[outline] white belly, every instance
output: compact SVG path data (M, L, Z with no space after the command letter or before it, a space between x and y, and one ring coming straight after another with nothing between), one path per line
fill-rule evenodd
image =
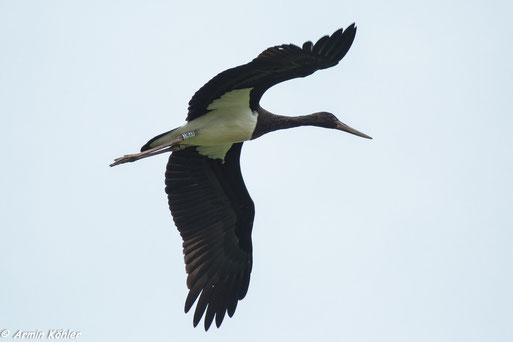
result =
M188 123L180 128L181 134L195 130L195 136L187 139L184 143L188 145L207 146L230 143L240 142L250 140L256 125L257 118L257 114L252 112L249 108L234 108L230 112L225 109L221 110L214 110Z
M210 112L191 121L182 126L174 132L177 136L188 132L195 131L195 136L188 138L184 143L188 145L203 146L210 146L224 144L228 144L250 140L257 122L257 112L253 112L249 106L249 95L252 88L233 90L225 94L210 104L207 108Z
M190 132L195 132L184 140L183 145L192 146L199 146L198 151L202 154L206 155L212 158L217 158L224 159L224 156L233 143L243 142L251 139L254 130L256 126L258 113L251 110L249 106L250 94L251 88L233 90L225 94L210 104L207 108L209 112L181 126L156 140L152 145L156 146L170 142L183 134Z

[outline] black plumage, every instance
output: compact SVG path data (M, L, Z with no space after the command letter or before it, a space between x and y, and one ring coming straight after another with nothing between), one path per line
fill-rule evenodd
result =
M239 159L242 143L237 143L232 146L226 155L224 161L200 155L194 147L171 153L166 172L166 191L171 212L182 237L187 273L187 285L190 291L185 304L185 309L187 313L202 290L194 316L194 325L197 325L206 308L205 329L209 327L216 313L216 325L220 326L226 311L232 317L238 301L244 298L248 288L252 263L252 251L251 234L255 210L254 205L245 186L240 170Z
M189 292L185 302L185 312L189 311L196 301L193 324L197 325L203 316L206 331L214 320L219 328L227 312L230 317L234 314L238 301L244 298L248 290L253 261L251 235L255 210L241 174L239 161L243 141L252 140L272 131L294 127L308 125L340 130L366 138L370 137L342 123L331 113L321 112L295 117L289 117L273 114L260 107L259 102L264 92L275 84L294 78L307 76L318 70L334 66L346 55L355 37L356 28L353 23L345 30L338 30L330 36L324 36L314 44L308 41L300 47L290 44L268 48L249 63L224 71L213 78L195 93L190 101L185 125L154 137L141 148L141 153L124 156L115 160L112 166L165 152L172 151L167 165L165 182L169 205L174 221L182 237Z
M305 77L318 70L335 66L346 55L354 40L356 33L356 28L353 23L345 30L339 29L330 36L324 36L314 45L310 42L304 43L302 48L292 44L275 46L265 50L249 63L223 71L208 82L196 92L190 101L186 120L190 121L208 112L207 108L209 104L229 91L237 89L252 88L250 102L251 109L256 109L264 92L272 86L284 81L300 77Z

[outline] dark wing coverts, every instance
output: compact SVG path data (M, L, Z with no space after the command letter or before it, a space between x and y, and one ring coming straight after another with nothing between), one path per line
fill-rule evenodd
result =
M254 205L247 191L240 170L239 160L242 143L235 143L228 151L224 160L209 158L198 153L195 146L173 152L169 159L166 172L166 191L174 220L183 239L183 247L189 292L184 306L187 313L198 298L193 321L195 327L205 313L205 329L209 328L215 316L216 326L220 327L226 311L230 317L234 314L237 304L247 293L252 265L252 252L251 233L254 216ZM196 92L189 103L188 122L207 113L209 104L231 90L252 88L250 95L250 108L256 109L264 92L275 84L294 78L307 76L318 70L334 66L345 56L355 38L356 28L353 24L345 30L340 29L331 35L323 37L315 43L307 42L301 47L290 44L268 48L249 63L225 71L217 75Z
M174 221L183 239L183 251L188 275L187 285L190 290L185 303L185 313L189 310L198 297L193 323L197 325L206 309L205 329L209 328L215 316L218 328L227 312L230 317L234 314L238 301L245 297L248 288L252 263L252 252L251 233L254 216L254 205L245 187L240 170L239 159L242 143L237 143L227 152L224 163L219 159L211 159L198 153L194 147L171 153L166 172L166 191Z
M344 57L352 44L356 33L356 28L353 23L345 30L339 29L330 36L324 36L314 44L309 41L304 43L302 48L292 44L282 45L269 48L264 51L252 61L244 65L229 69L217 75L196 92L189 103L188 115L186 120L190 121L208 112L207 108L209 104L229 91L237 89L252 88L250 105L252 109L256 108L263 93L272 86L281 82L295 78L308 76L318 70L334 66Z

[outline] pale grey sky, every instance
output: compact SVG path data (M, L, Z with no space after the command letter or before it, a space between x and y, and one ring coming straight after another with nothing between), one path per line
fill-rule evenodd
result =
M513 341L513 229L513 104L512 1L213 1L208 3L159 1L0 1L0 141L3 147L0 186L1 247L0 252L0 329L25 330L60 328L82 331L79 341L184 341L188 339L214 341L315 340L338 341L484 341ZM192 315L182 313L186 290L181 240L168 211L163 179L167 155L109 169L112 158L136 151L150 138L183 123L189 99L202 84L224 69L245 63L269 46L315 40L355 21L359 29L354 45L339 66L272 88L261 101L264 108L288 116L323 110L332 112L346 123L374 137L372 141L314 127L282 131L245 144L241 161L246 184L257 206L253 233L254 265L249 291L232 319L226 318L221 329L192 329Z

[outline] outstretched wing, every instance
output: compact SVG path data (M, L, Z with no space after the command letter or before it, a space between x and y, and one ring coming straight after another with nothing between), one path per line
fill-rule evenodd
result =
M205 311L205 331L209 328L215 316L217 326L220 327L226 311L230 317L234 314L238 301L244 298L248 288L252 266L252 249L251 234L254 216L254 205L247 191L241 174L239 160L242 143L232 144L225 157L224 163L219 159L211 159L198 153L195 146L184 150L173 152L169 159L166 172L166 191L168 195L169 205L175 223L183 239L183 249L187 274L187 285L190 290L185 303L185 312L189 311L199 295L193 321L194 327L198 324Z
M251 89L250 100L250 108L256 109L263 93L272 86L281 82L295 78L308 76L318 70L334 66L345 56L353 42L356 32L355 24L351 24L346 30L339 29L330 36L321 37L315 44L309 41L304 43L302 48L292 44L276 46L267 49L250 62L244 65L229 69L217 75L196 92L190 101L186 120L190 121L209 112L208 106L224 94L237 89Z

